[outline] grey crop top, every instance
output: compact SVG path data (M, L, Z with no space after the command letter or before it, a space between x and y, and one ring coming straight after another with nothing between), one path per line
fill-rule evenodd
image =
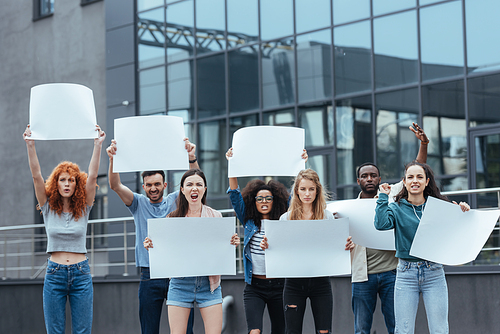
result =
M50 209L48 198L46 202L41 209L48 240L47 245L47 253L62 251L62 252L83 253L83 254L87 253L86 244L86 238L88 219L92 206L87 206L83 216L78 219L76 222L72 214L63 212L60 216L54 211Z

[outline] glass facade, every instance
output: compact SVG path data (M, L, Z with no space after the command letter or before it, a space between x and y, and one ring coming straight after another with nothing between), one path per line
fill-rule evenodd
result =
M495 57L499 52L498 22L494 14L500 10L500 5L494 0L457 0L441 1L419 0L390 1L382 0L319 0L312 6L306 0L186 0L174 1L138 1L137 32L139 104L137 114L169 114L183 117L191 138L198 146L200 165L206 171L209 182L209 199L221 209L230 207L225 194L227 186L227 165L224 154L230 145L234 131L244 126L265 125L298 126L306 129L306 146L310 157L308 165L319 172L325 185L340 199L355 198L359 190L356 181L356 167L367 161L378 163L384 181L397 182L402 176L404 164L417 156L419 142L408 128L413 121L421 124L430 139L428 160L443 190L458 190L471 188L468 158L468 133L471 129L500 122L500 115L496 107L500 102L500 63ZM178 173L170 173L172 184L177 183Z

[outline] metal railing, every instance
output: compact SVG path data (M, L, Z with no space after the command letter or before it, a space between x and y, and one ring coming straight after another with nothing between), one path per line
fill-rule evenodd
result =
M135 228L132 216L123 218L99 219L89 220L89 231L87 235L87 253L92 275L99 277L136 275L134 254L135 248ZM0 227L0 267L2 279L35 279L41 275L46 266L47 255L45 251L47 239L43 224L25 225ZM472 265L482 265L486 264L499 266L500 262L500 228L497 223L488 241L478 257L484 261L470 264ZM497 193L497 208L500 208L500 187L492 188L445 192L441 194L448 196L458 196L474 194ZM237 273L243 273L243 242L237 249ZM234 211L230 209L220 210L224 216L234 215ZM242 238L244 230L237 219L237 231Z

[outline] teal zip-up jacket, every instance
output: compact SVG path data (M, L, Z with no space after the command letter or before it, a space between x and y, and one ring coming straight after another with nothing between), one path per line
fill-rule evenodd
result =
M396 257L404 260L413 262L424 261L424 260L416 257L410 256L409 252L417 229L420 221L417 216L421 218L425 204L414 206L404 199L400 200L399 204L395 202L389 204L389 199L388 195L384 193L380 193L377 202L377 206L375 210L376 215L375 216L374 225L377 230L387 230L394 229L395 237Z

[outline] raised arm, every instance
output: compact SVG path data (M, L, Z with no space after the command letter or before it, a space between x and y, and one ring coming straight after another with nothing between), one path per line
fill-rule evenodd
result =
M96 124L96 131L98 131L98 137L94 139L94 144L93 153L89 165L88 176L86 184L86 200L87 206L91 206L93 204L95 197L97 180L100 162L101 151L102 149L102 144L106 136L105 132Z
M417 123L413 123L413 126L408 127L415 135L420 141L420 145L418 154L417 155L416 160L420 163L426 163L427 157L427 149L429 141L429 140L424 131Z
M34 185L35 193L38 203L41 207L45 204L47 200L47 196L45 190L45 183L42 175L40 166L36 152L34 140L30 139L31 135L30 125L28 125L23 135L23 139L25 140L27 148L29 165L31 172L33 180Z
M126 186L121 183L120 177L119 173L113 172L113 158L117 150L116 141L113 139L110 146L106 149L109 159L109 164L108 177L110 188L117 193L120 198L124 203L124 204L128 206L132 205L133 200L134 196L133 192Z
M231 190L234 190L238 188L238 181L236 177L230 177L229 180L229 186ZM226 159L229 160L233 155L233 149L231 146L226 153Z
M196 146L195 144L190 142L188 138L186 138L184 139L185 143L185 147L188 153L189 159L189 168L192 169L200 169L199 165L197 161L196 152Z
M374 225L377 230L389 230L394 228L395 224L395 220L391 210L389 207L389 198L390 190L391 186L386 183L379 186L380 193L377 201L377 205L375 210L375 214Z

